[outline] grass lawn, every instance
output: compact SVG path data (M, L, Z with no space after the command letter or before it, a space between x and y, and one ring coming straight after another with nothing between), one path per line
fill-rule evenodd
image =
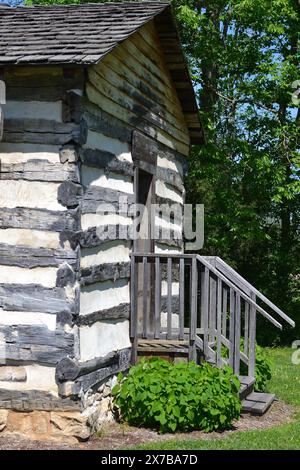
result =
M270 429L263 430L243 431L238 431L224 438L213 439L209 439L193 440L189 439L179 441L175 438L169 441L149 444L137 447L138 449L167 450L256 450L280 450L284 449L293 450L300 449L300 365L293 365L291 361L292 350L288 348L267 349L268 354L272 360L273 366L273 376L268 386L268 391L276 394L276 397L281 399L287 403L295 406L295 422Z

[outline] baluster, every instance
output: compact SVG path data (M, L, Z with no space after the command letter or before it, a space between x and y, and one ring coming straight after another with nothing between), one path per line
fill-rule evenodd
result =
M254 377L255 375L255 354L256 332L256 310L255 306L251 305L250 305L249 334L249 366L248 373L250 377ZM255 302L256 302L256 296L252 291L250 294L250 298Z
M172 258L168 258L167 263L167 339L172 339Z
M205 266L204 273L204 282L202 294L203 300L202 304L203 312L203 330L204 328L203 337L203 350L205 359L209 359L208 340L208 326L209 304L209 269Z
M198 279L197 272L197 260L195 256L192 260L191 273L192 273L191 278L191 300L190 323L190 335L189 360L196 361L197 357L196 356L196 346L195 342L196 338L197 316L197 288L198 282L197 277Z
M138 339L137 328L137 320L138 322L137 313L137 299L138 295L137 282L137 269L135 255L131 255L131 277L130 281L131 297L131 305L130 328L130 332L132 344L132 350L131 361L134 365L137 360L137 343Z
M226 287L224 287L223 290L223 309L222 316L223 314L222 325L222 334L226 339L227 335L227 311L228 293Z
M216 321L216 283L215 279L214 279L211 274L210 281L210 295L209 326L209 341L214 343L215 339Z
M247 301L245 301L245 318L244 337L244 352L247 357L249 357L249 305Z
M185 297L184 295L185 281L184 277L185 263L184 259L180 259L180 263L179 282L179 339L182 340L184 339L184 305Z
M236 298L235 319L235 323L234 340L235 344L234 349L234 373L238 375L239 375L240 369L240 347L241 325L241 299L239 294L236 294Z
M229 363L230 367L234 368L234 348L235 344L234 340L235 334L234 335L235 329L235 295L234 291L231 287L230 290L230 314L229 335L229 341L230 345L229 352Z
M147 316L148 310L148 270L147 257L144 256L143 259L143 338L147 339L148 327L148 314Z
M217 284L217 342L216 361L218 366L222 366L221 353L221 349L222 345L221 340L222 320L222 283L221 279L218 279Z
M155 339L159 339L160 337L161 325L161 275L160 258L158 257L156 258L155 259L155 331L154 335Z

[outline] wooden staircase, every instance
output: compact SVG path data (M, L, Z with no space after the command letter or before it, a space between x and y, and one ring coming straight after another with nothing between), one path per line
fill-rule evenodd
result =
M206 257L198 255L174 254L132 253L131 258L131 335L133 350L133 363L137 361L139 356L159 356L173 361L192 360L198 363L206 361L217 367L229 365L241 381L240 397L243 411L255 414L263 414L273 402L275 395L255 392L255 373L256 318L259 313L276 327L282 329L282 325L273 317L274 313L294 327L294 323L290 318L221 259L217 257Z

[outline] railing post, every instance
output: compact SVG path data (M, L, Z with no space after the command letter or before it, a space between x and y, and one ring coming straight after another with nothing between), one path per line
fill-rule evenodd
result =
M216 362L217 366L221 366L222 360L222 349L221 351L222 345L221 337L222 331L222 283L221 279L218 278L217 283L217 339L216 358Z
M236 295L235 316L235 323L234 321L235 326L234 331L234 357L233 370L235 374L239 375L240 371L240 347L241 325L241 301L240 296L237 292Z
M131 258L131 276L130 280L131 300L131 304L130 327L130 333L132 345L132 350L131 361L134 365L137 360L137 343L138 339L137 328L137 319L138 321L137 314L137 269L135 256L132 253Z
M250 377L254 377L255 375L255 360L256 354L255 356L256 334L256 310L255 308L252 304L250 307L249 332L249 364L248 373ZM256 296L252 291L250 294L250 298L256 303Z
M170 256L167 261L167 339L172 339L172 317L173 313L172 304L173 299L172 296L172 259Z
M235 294L234 290L230 287L230 313L229 334L229 364L232 369L234 369L234 365L235 343Z
M185 276L184 278L185 270L185 263L184 258L180 259L179 274L179 340L183 340L184 338L184 319L185 299Z
M160 337L161 321L161 276L160 259L158 256L155 260L155 318L154 333L154 337L155 339L159 339Z
M203 319L203 349L204 357L206 360L209 358L208 341L208 327L209 305L209 271L208 267L204 267L204 276L202 285L201 300L202 298L201 304L201 308L203 313L201 315Z
M197 287L198 285L197 260L194 256L192 260L191 271L192 275L191 276L191 297L190 320L190 332L189 343L190 341L189 348L189 361L196 361L197 357L196 356L196 342L195 344L196 339L197 317L197 295L198 291Z
M148 268L147 258L145 255L143 258L143 294L142 292L143 298L143 338L147 339L148 331L148 292L149 294L148 287L148 273L149 275Z

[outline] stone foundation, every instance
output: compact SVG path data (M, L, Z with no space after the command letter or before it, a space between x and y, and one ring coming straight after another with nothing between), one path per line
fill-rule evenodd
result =
M71 444L86 440L91 436L91 431L86 419L79 411L28 411L24 412L12 410L0 410L0 437L16 435L37 440L62 440Z
M90 390L80 397L82 408L83 411L43 411L39 410L31 411L25 411L10 409L0 409L0 436L16 435L37 440L57 440L66 442L72 444L82 441L88 440L95 432L99 431L104 423L114 421L113 408L113 403L111 391L117 381L117 377L113 376L103 383L95 390Z
M89 426L90 426L92 434L100 430L104 423L111 422L115 420L113 412L113 399L111 393L113 388L117 382L117 376L113 376L104 383L102 383L96 391L90 390L82 396L83 416L86 417Z

